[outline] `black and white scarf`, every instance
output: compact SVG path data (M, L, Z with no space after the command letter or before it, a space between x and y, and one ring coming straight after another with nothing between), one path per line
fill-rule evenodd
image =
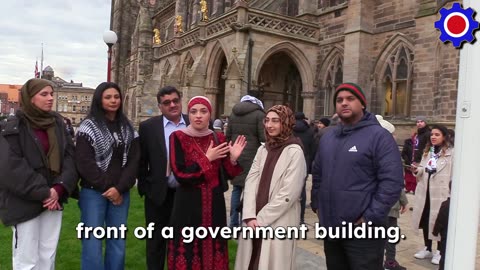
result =
M114 145L117 140L113 137L106 124L102 122L100 123L91 119L85 119L81 124L76 135L85 137L92 146L94 148L96 164L103 172L106 172L110 163L112 156ZM121 135L123 138L125 145L123 154L122 167L126 166L128 153L132 140L138 137L138 133L135 131L132 133L130 128L122 124L120 128Z

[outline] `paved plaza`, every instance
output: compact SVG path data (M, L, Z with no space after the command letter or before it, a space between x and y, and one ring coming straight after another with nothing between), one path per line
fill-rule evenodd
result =
M412 229L411 220L412 211L408 211L399 218L399 225L401 228L401 233L406 236L406 240L401 240L397 247L397 260L400 264L408 269L415 270L436 270L439 266L431 264L430 260L418 260L412 256L423 247L423 237L420 231L417 235ZM302 270L322 270L326 269L325 256L323 249L323 241L314 238L314 227L316 222L318 222L317 216L307 207L305 215L305 221L309 229L308 234L308 239L297 241L297 269ZM307 205L310 201L311 178L310 176L307 182ZM227 203L227 211L229 211L231 188L225 195ZM478 252L477 253L476 265L475 269L480 269L480 256ZM407 194L409 201L409 207L413 202L414 194ZM477 251L480 250L480 246L477 241ZM434 243L432 248L436 249L436 243Z

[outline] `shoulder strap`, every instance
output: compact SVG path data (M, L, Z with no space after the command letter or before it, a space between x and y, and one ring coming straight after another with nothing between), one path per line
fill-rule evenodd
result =
M219 145L219 140L217 135L215 131L212 133L214 140L215 144L218 145Z

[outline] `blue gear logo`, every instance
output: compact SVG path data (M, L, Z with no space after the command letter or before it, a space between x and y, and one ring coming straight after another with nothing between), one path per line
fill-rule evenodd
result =
M443 8L440 10L441 18L435 22L434 26L441 32L440 39L444 44L449 41L452 42L453 46L457 48L461 47L463 42L467 42L472 43L475 38L473 34L475 30L479 28L479 23L473 19L474 10L471 8L463 9L459 3L454 3L450 9Z

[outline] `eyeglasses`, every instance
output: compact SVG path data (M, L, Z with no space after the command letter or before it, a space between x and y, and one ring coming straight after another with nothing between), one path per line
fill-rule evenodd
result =
M268 119L270 118L265 118L263 121L264 124L266 124L270 122L274 123L277 124L275 123L279 123L281 122L280 118L274 118Z
M160 103L165 106L169 106L172 102L176 105L177 104L179 104L180 100L179 98L175 98L172 100L165 100Z

